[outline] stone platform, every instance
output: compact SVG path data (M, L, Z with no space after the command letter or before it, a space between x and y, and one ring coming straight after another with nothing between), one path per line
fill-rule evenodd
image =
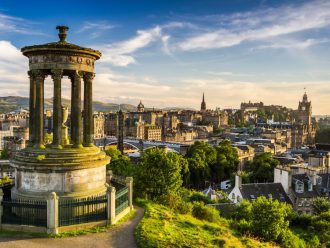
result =
M56 192L56 194L62 198L71 199L76 199L103 194L106 192L106 164L110 163L110 158L105 155L105 153L95 146L89 147L74 148L69 145L62 149L48 148L43 149L30 147L18 152L13 160L11 160L11 166L15 168L16 174L15 188L12 189L12 199L27 199L43 200L52 192Z

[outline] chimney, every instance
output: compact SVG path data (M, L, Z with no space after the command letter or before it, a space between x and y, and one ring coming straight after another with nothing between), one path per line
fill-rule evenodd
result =
M235 187L241 188L242 184L242 179L238 173L236 176L235 174Z

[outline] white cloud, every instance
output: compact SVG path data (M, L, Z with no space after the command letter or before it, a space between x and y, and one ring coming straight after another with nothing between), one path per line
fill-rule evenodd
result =
M27 60L21 53L17 48L7 41L0 41L0 89L1 95L12 95L16 92L27 96L28 89L25 90L25 85L28 86L28 78L26 73L28 64Z
M102 62L108 62L116 66L127 66L136 62L136 60L134 57L134 52L149 46L157 41L162 43L162 49L165 54L171 55L171 51L169 45L169 41L172 36L167 33L171 30L179 28L186 28L184 27L193 28L195 25L185 22L170 22L163 25L157 25L151 29L138 30L135 37L109 45L98 46L98 49L102 50L103 53Z
M89 33L89 37L94 38L96 38L100 36L105 32L116 27L115 25L111 24L106 21L102 21L100 22L84 22L82 28L76 32L78 33L87 32Z
M157 26L147 30L138 30L136 36L128 40L116 43L110 45L106 45L99 48L103 53L102 62L109 62L117 66L126 66L130 64L135 63L135 59L131 54L140 49L145 47L149 45L153 42L161 37L161 27Z
M211 20L217 25L218 23L218 28L214 28L210 31L198 33L179 42L178 47L183 50L207 49L228 47L240 44L245 41L254 40L265 40L274 37L291 34L312 29L318 29L330 26L330 1L308 1L307 3L299 6L294 5L255 11L254 12L238 13L232 15L212 16Z
M318 40L314 39L307 39L302 41L296 40L286 40L274 41L271 43L267 45L262 45L257 48L263 49L265 48L280 49L305 49L310 47L313 46L324 43L328 43L330 40L328 39L322 39Z
M208 73L208 78L190 78L182 79L178 78L171 86L154 76L135 77L122 75L112 71L107 70L97 67L94 85L94 99L106 102L138 104L141 99L147 107L186 106L199 108L202 92L205 92L207 107L214 108L218 106L222 108L229 107L239 107L240 101L262 101L266 104L273 104L284 105L291 108L296 108L298 103L302 96L304 87L307 87L308 95L312 101L314 113L321 114L328 114L328 107L330 103L329 96L329 81L284 82L269 81L261 83L257 83L250 81L240 81L234 79L235 73L225 71L217 73ZM29 84L29 80L26 72L28 69L28 61L20 52L17 48L7 41L0 41L0 88L1 96L12 95L28 96ZM70 97L70 85L68 79L63 79L63 97ZM45 97L52 97L52 82L49 76L46 80ZM222 76L231 76L223 80Z
M32 23L29 21L25 19L7 15L0 13L0 33L12 33L31 34L42 34L34 29L31 29L30 27Z

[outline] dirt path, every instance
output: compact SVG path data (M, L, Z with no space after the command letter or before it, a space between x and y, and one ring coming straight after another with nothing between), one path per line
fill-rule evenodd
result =
M52 248L56 247L65 248L132 248L137 247L135 242L134 235L134 230L136 226L139 222L143 215L143 208L136 208L137 210L135 216L130 220L119 226L109 230L109 231L102 233L84 235L76 237L60 238L56 239L50 238L34 238L28 239L12 238L0 237L0 248Z

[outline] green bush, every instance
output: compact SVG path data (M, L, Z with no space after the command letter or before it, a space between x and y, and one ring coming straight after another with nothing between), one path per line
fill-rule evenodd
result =
M168 207L172 210L173 210L177 209L178 205L182 202L181 198L178 194L169 192L169 193L166 194L158 197L156 201L158 203Z
M251 220L251 216L252 206L251 202L247 201L248 200L244 200L238 205L234 205L233 207L234 209L231 217L236 220L240 220L244 219L247 220Z
M292 225L304 228L310 227L312 222L312 215L303 214L303 215L294 214L294 215L291 221L291 225Z
M183 214L191 214L193 209L193 204L189 202L181 201L177 206L176 210L177 210L178 213Z
M243 235L250 233L251 227L251 222L244 219L240 219L242 220L236 221L233 223L233 227L240 233Z
M289 230L288 230L281 233L278 240L278 243L281 244L281 247L286 248L304 248L306 247L305 242L296 235Z
M205 206L203 202L194 202L193 205L192 215L197 218L202 220L206 220L210 222L219 222L220 220L220 216L219 211L212 207Z
M203 202L205 204L209 204L213 202L206 196L202 193L201 192L193 191L189 198L189 201L192 202Z

